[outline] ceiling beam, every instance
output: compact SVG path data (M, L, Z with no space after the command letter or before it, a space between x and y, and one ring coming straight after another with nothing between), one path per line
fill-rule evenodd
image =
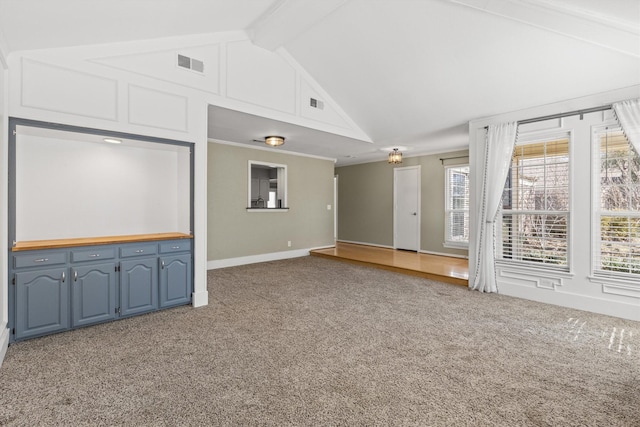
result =
M255 45L273 51L295 38L310 28L347 2L349 0L281 0L270 10L248 28L247 32Z
M530 25L589 43L633 57L640 58L640 26L637 21L637 17L630 17L630 21L624 20L608 15L563 3L559 3L548 0L447 0L454 3Z

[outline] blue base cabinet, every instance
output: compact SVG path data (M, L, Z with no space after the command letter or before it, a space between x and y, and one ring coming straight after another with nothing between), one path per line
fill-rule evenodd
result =
M117 314L116 303L116 272L117 268L115 262L71 267L72 309L72 327L79 327L115 319Z
M92 246L31 251L13 252L10 273L10 299L9 322L12 342L141 314L178 305L190 304L193 279L191 239L182 239L170 241L129 243L117 245Z
M120 267L120 316L129 316L143 313L154 310L158 308L158 283L157 258L148 258L144 259L123 261Z
M57 267L34 271L28 271L16 273L14 278L16 287L15 300L17 310L15 318L15 339L21 339L48 334L65 330L69 327L69 315L68 308L69 284L65 267Z
M190 299L191 285L191 257L188 255L173 255L171 256L162 256L159 258L160 262L160 307L164 308L187 303Z

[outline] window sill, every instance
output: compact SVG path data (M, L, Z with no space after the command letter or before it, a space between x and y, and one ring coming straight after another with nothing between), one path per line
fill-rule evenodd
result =
M588 276L588 280L593 283L602 284L609 283L614 284L627 285L631 285L636 288L640 288L640 286L638 283L638 279L631 277L626 277L610 275L594 273L593 275Z
M459 242L444 242L442 247L454 249L468 250L468 246L469 246L468 242L463 242L465 243Z
M248 207L247 209L246 207L247 212L288 212L290 208L252 208Z
M512 271L519 271L537 274L542 277L556 277L571 278L576 275L570 271L557 268L550 268L547 266L541 264L540 266L525 265L518 263L499 260L495 260L496 267Z

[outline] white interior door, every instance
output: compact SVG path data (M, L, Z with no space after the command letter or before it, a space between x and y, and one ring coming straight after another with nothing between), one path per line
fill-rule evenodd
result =
M413 167L399 168L394 169L394 248L399 249L418 251L420 246L420 166Z

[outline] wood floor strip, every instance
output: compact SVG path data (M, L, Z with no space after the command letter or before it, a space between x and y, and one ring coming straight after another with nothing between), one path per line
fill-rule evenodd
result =
M341 242L337 242L335 247L310 251L310 255L377 268L404 274L411 275L463 286L468 286L468 260L466 259L420 253Z

